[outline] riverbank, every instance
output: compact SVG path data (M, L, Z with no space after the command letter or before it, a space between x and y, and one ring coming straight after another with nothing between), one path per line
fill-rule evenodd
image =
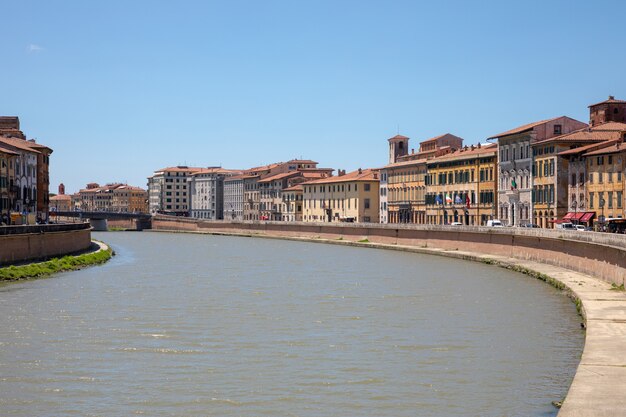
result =
M543 262L490 253L480 253L480 245L471 245L472 251L434 247L430 244L417 241L410 245L373 242L361 236L340 235L330 238L312 234L297 236L286 236L279 231L221 230L177 230L173 227L154 231L191 233L281 239L355 246L366 248L387 249L449 257L485 263L514 270L534 276L566 291L576 304L587 329L584 349L577 371L558 416L563 417L614 416L622 415L626 407L626 398L621 394L626 388L626 358L623 353L626 342L626 293L615 289L610 283L580 272Z
M93 241L89 251L73 255L68 255L58 258L53 258L47 261L32 263L21 265L14 265L0 268L0 282L6 282L40 278L46 277L56 273L82 269L84 267L101 264L107 262L114 254L113 250L103 242Z

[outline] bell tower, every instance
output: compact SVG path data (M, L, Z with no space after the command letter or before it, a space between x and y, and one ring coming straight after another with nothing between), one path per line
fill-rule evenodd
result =
M397 162L398 158L404 156L408 154L409 144L409 138L405 136L399 134L389 139L388 138L389 146L389 164Z

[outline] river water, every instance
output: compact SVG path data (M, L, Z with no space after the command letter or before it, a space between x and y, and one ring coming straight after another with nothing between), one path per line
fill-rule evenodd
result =
M0 286L0 415L23 416L395 416L554 416L557 411L550 403L565 396L582 352L584 337L574 304L557 290L538 280L493 266L426 255L319 244L264 239L142 232L109 232L94 236L111 244L118 254L107 264L46 279Z

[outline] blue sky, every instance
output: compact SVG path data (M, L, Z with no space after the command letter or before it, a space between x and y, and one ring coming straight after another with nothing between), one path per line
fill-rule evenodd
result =
M145 187L147 176L160 167L183 164L243 168L299 157L317 160L323 167L349 169L383 166L387 159L387 139L399 132L412 138L411 147L418 148L419 141L447 132L463 137L469 145L489 136L532 121L564 115L588 122L588 105L606 99L609 94L626 100L624 33L625 2L553 1L219 1L105 1L0 1L4 17L0 32L1 68L0 115L19 115L24 133L53 148L51 188L63 181L70 193L92 181L103 183L120 181Z

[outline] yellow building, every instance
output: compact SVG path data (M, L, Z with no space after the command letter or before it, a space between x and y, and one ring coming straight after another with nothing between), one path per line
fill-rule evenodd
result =
M325 178L303 183L303 222L379 222L379 181L378 173L371 169L359 170L348 173L340 170L338 176Z
M298 184L283 190L282 194L283 204L283 210L282 219L283 221L298 222L302 221L303 211L303 184Z
M625 184L624 171L626 167L626 150L622 139L614 142L609 146L586 153L584 157L586 161L587 177L586 189L588 210L596 213L598 223L602 224L604 218L626 218L624 196Z
M387 200L386 203L387 209L388 223L403 223L426 224L426 212L425 199L426 191L425 180L427 168L425 159L419 159L393 163L388 165L383 168L386 177L386 187L385 191Z
M115 212L144 213L148 213L148 192L140 187L126 185L122 185L113 189L112 204L111 209Z
M426 223L431 224L448 224L456 222L466 225L484 225L487 220L494 218L496 214L495 209L497 202L497 178L496 174L497 160L497 144L480 145L463 148L445 155L431 159L427 161L426 190L425 202L426 206Z

